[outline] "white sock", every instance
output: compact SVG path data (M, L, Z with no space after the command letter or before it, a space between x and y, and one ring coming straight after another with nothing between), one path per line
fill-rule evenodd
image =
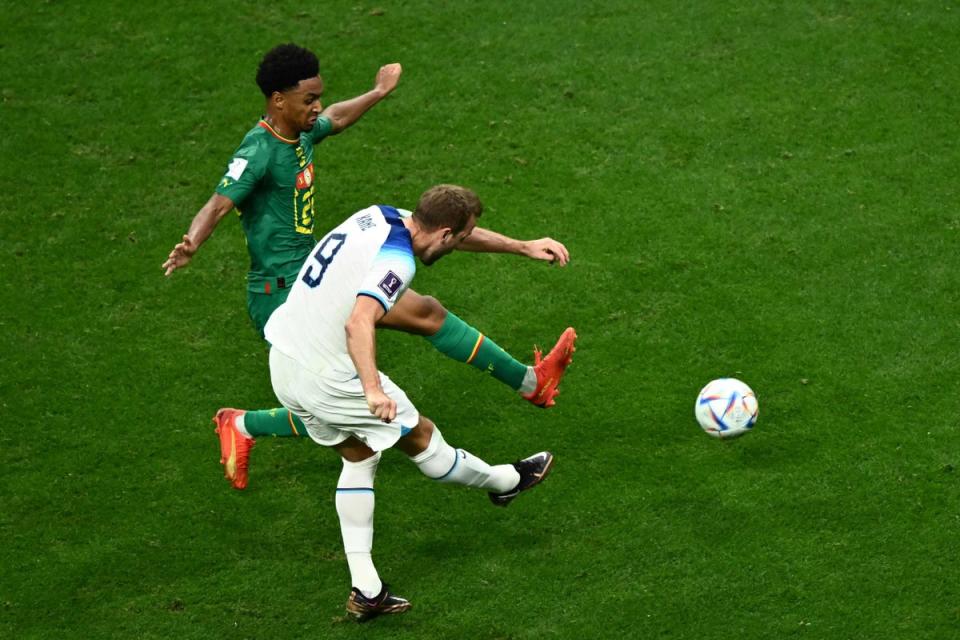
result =
M484 489L497 493L503 493L516 487L520 479L519 474L511 464L492 466L462 449L454 449L444 441L439 429L435 428L429 444L425 450L411 459L425 475L440 482L460 484Z
M375 504L373 486L374 478L381 455L379 452L370 458L356 464L343 459L343 468L338 481L336 497L336 508L339 517L343 542L351 576L352 585L361 591L367 598L372 598L379 594L382 588L382 584L372 560L373 520Z
M522 395L528 395L534 392L537 386L537 379L534 367L528 366L523 380L520 386L516 391Z
M238 432L248 438L253 438L245 428L245 411L234 418L234 424Z

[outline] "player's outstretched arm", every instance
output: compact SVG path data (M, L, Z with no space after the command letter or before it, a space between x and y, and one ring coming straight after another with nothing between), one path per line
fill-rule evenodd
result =
M377 74L374 88L366 93L351 99L330 105L323 111L323 115L331 120L334 135L353 124L369 109L392 92L398 84L402 69L400 63L391 63L380 68Z
M213 195L194 217L187 234L183 236L181 241L175 246L162 266L165 271L164 275L168 276L177 269L187 265L200 246L212 233L214 229L223 217L234 208L233 200L215 192Z
M470 235L458 246L459 250L478 252L507 253L525 256L533 259L559 263L563 267L569 262L569 252L563 244L550 238L524 241L514 239L477 226Z
M359 295L345 326L346 338L348 352L356 368L371 413L384 422L390 423L396 416L397 411L396 402L383 392L376 362L376 351L375 328L376 322L386 313L378 300L365 295Z

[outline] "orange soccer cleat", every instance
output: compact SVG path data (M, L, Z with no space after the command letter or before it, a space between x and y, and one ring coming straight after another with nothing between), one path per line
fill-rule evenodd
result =
M247 486L249 457L250 452L255 445L255 440L240 433L235 426L235 421L238 416L243 415L245 411L229 408L220 408L213 420L217 425L215 432L219 435L221 456L220 463L224 465L224 475L235 489L242 490Z
M568 327L545 358L541 358L542 352L536 347L534 353L534 368L537 378L537 387L532 393L523 397L535 405L544 408L552 407L555 403L555 398L559 393L557 388L572 360L572 355L575 350L576 332L572 327Z

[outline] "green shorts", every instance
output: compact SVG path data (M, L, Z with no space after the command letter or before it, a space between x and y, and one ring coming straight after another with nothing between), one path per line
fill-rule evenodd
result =
M248 291L247 296L247 301L248 312L253 324L263 338L265 326L270 316L286 299L290 291L289 287L284 289L274 289L270 293L260 292Z

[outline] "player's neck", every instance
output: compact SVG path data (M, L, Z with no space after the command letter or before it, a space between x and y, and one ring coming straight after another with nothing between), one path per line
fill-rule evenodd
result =
M298 135L294 128L286 123L280 118L269 113L263 117L263 121L278 135L289 140L295 140L298 136Z
M401 217L401 222L410 234L412 246L416 249L419 238L420 228L416 221L411 217Z
M420 227L412 216L402 217L400 220L401 222L411 235L411 238L416 237L420 231Z
M411 237L411 245L415 255L420 257L425 247L429 242L425 237L427 235L425 231L417 222L413 217L400 218L402 223L405 226Z

